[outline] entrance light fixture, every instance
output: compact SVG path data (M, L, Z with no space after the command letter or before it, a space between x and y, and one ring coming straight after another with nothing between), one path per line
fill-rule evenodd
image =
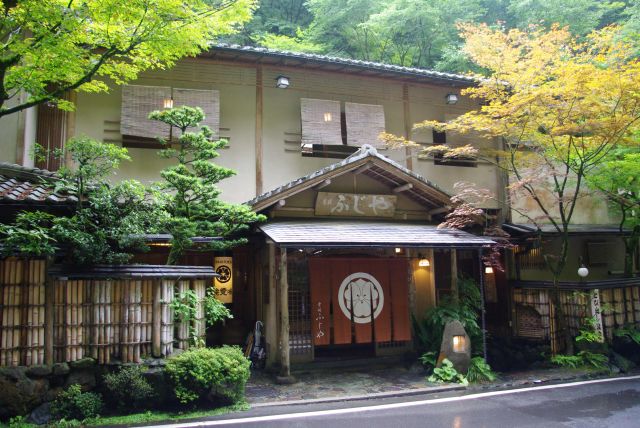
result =
M485 266L485 274L493 274L494 272L492 267L491 266L487 266L486 268Z
M401 254L402 252L402 248L396 247L395 250L395 254Z
M430 265L430 261L425 257L423 257L419 260L418 265L420 267L429 267Z
M281 75L276 78L276 87L280 89L285 89L289 87L290 83L289 77L288 77Z
M171 98L167 98L163 100L163 108L165 109L169 109L173 108L173 99Z

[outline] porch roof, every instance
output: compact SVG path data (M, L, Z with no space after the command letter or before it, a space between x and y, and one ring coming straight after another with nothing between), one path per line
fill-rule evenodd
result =
M451 248L476 248L495 243L486 237L474 235L463 231L452 229L440 229L432 225L413 224L385 222L344 220L328 221L313 219L272 222L258 226L270 239L281 246L304 247L398 247Z
M350 172L363 174L382 183L390 188L396 188L407 184L411 185L402 193L416 202L430 209L429 214L441 213L450 211L450 201L451 195L420 175L408 169L396 162L380 154L377 149L370 145L365 144L350 156L341 161L337 162L264 193L247 202L257 213L275 204L280 200L314 187L339 176Z

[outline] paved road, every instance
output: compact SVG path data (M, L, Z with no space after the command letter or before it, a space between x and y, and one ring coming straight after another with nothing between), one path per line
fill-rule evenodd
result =
M548 385L526 389L422 399L412 401L343 403L321 408L317 406L297 406L287 409L279 408L261 409L259 414L254 411L235 415L235 419L228 419L176 425L183 428L221 425L266 428L291 426L321 428L337 427L360 428L395 427L449 427L453 428L508 427L640 427L640 375L632 378L583 382L560 385Z

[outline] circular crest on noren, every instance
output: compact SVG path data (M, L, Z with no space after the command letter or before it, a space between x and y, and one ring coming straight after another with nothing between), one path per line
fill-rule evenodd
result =
M231 269L227 266L222 265L217 268L216 271L220 276L216 280L221 283L225 283L229 281L231 278Z
M338 291L338 303L343 314L350 319L353 317L354 322L362 324L368 323L379 316L384 306L384 295L383 290L378 280L370 274L362 272L357 272L347 276L342 282Z

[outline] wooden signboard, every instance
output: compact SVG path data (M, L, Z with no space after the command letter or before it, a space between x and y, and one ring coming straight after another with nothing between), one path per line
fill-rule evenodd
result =
M215 257L214 262L214 270L221 276L214 278L214 286L216 290L216 298L223 303L232 303L233 297L233 278L232 274L233 270L233 262L232 257Z
M373 217L394 217L397 201L397 196L389 195L356 194L342 193L319 192L316 199L315 214L321 216Z

